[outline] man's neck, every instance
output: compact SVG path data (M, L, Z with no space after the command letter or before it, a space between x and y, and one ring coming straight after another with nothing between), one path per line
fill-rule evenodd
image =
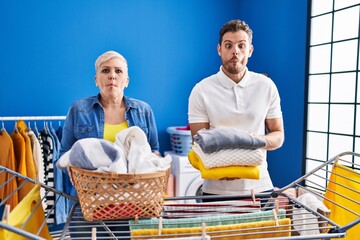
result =
M226 76L227 76L236 83L239 83L243 78L246 72L246 68L245 68L240 72L236 74L232 74L229 72L222 66L222 70Z

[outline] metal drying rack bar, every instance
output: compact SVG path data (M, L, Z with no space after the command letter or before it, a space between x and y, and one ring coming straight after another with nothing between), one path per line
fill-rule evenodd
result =
M360 206L359 198L354 198L354 194L359 197L360 191L349 186L344 186L351 194L343 196L354 205L345 206L328 198L325 193L329 191L329 183L339 185L330 178L335 164L339 164L351 168L356 177L360 177L359 167L360 161L360 154L349 152L344 152L321 164L313 170L286 186L271 193L249 194L234 196L229 201L213 203L198 203L199 197L193 197L189 196L166 198L161 216L152 220L156 223L146 223L145 219L132 219L95 221L89 222L83 219L79 203L75 204L70 213L60 236L53 237L56 239L77 239L176 239L183 239L189 237L200 239L236 239L256 237L256 239L323 239L342 238L359 226L360 214L357 210ZM318 200L331 202L335 206L340 207L347 214L352 216L345 225L332 219L330 213L313 209L296 198L289 195L288 191L294 189L306 193L313 194ZM245 218L247 222L258 222L262 219L256 219L256 213L265 213L270 212L270 225L256 226L256 224L242 229L235 227L234 218ZM179 230L173 229L171 224L181 224L185 225L196 226L197 232L190 228ZM11 231L16 231L20 235L26 236L24 231L15 229L3 222L0 226ZM5 168L1 167L0 174L8 173L20 178L24 177ZM45 189L58 193L60 197L70 197L46 186L40 185ZM154 229L153 231L144 230L137 236L133 235L137 231L133 228ZM290 220L289 224L277 225L284 217ZM262 204L257 200L261 197L272 204ZM177 200L185 200L193 199L193 203L178 203ZM215 220L213 219L231 216L232 220ZM228 228L222 228L223 224L232 226ZM346 174L337 176L347 178ZM34 240L41 237L33 235ZM251 213L255 215L250 218ZM360 182L355 182L357 186ZM318 231L314 235L313 231ZM201 198L210 198L206 196ZM239 198L243 200L234 200ZM0 188L4 187L5 183Z

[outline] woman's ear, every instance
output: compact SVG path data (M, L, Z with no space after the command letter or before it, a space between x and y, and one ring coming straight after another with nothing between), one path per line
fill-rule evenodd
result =
M96 86L97 88L98 86L97 79L96 75L94 78Z
M125 86L127 88L129 84L130 80L129 76L127 79L127 82Z

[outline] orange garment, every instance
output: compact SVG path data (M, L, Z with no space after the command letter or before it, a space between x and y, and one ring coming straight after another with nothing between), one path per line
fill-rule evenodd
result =
M23 120L19 120L17 123L17 127L20 133L24 139L25 141L25 156L26 162L27 176L35 180L36 178L36 171L33 154L32 147L31 139L30 138L27 134L27 127L24 121Z
M11 170L16 171L15 162L15 158L12 139L9 134L5 131L0 131L0 165L1 165ZM11 196L5 204L9 204L11 211L18 203L18 194L16 190L17 186L17 182L15 178L9 182L2 188L0 188L0 199L4 199L6 197ZM13 176L8 173L4 172L0 174L0 185L4 184L7 181Z
M15 208L11 212L8 218L8 222L7 224L16 228L21 229L28 232L46 239L52 239L50 234L46 223L43 225L45 221L45 214L43 209L42 204L39 204L41 200L40 197L40 186L36 185ZM25 237L8 230L0 229L0 239L11 239L22 240L29 239ZM22 225L26 223L25 227ZM2 222L6 223L5 220ZM39 229L41 231L38 233Z
M340 226L344 226L358 218L356 214L360 215L360 206L359 202L360 196L360 172L358 172L345 166L339 164L335 164L332 170L329 183L326 190L324 202L325 206L331 210L330 215L330 219ZM352 240L359 239L360 228L360 224L357 225L349 229L344 239ZM325 200L327 199L332 201ZM334 203L330 202L333 201Z
M22 135L19 131L13 131L10 135L13 141L13 144L15 156L15 160L17 168L17 172L25 176L28 176L26 162L26 148L25 141ZM31 183L27 183L19 189L18 194L18 200L21 201L29 192L33 187L34 185ZM24 180L21 178L17 178L18 182L19 187Z
M25 158L26 176L30 178L35 180L37 175L33 156L31 140L30 139L26 132L27 128L26 124L23 120L19 120L17 123L17 128L23 138L25 142ZM27 194L34 186L34 184L30 183L26 183L24 186L25 189L20 191L19 193L20 195L20 199L23 199Z

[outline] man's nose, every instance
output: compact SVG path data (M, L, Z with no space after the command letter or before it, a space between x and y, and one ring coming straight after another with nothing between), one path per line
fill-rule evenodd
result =
M238 55L240 50L239 49L238 47L234 47L233 52L234 55Z

